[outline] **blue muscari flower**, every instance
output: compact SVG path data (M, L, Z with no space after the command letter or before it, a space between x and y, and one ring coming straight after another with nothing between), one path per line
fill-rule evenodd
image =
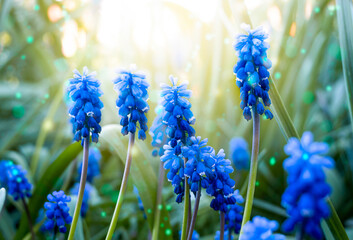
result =
M90 194L93 188L90 183L86 183L84 191L84 193L81 208L81 216L84 217L85 217L89 207L89 202ZM77 196L79 192L80 183L78 182L77 181L71 189L70 192L71 195L75 195Z
M27 197L31 197L31 192L32 186L28 181L26 177L26 171L22 169L21 165L16 165L12 162L7 160L0 162L0 170L1 174L0 181L1 184L8 189L8 194L12 196L13 197L15 201L26 198Z
M228 240L229 239L229 234L230 234L228 230L226 230L224 231L224 235L223 239L226 240ZM221 237L220 231L217 231L214 239L216 240L220 240L220 235ZM230 239L233 240L234 239L233 236L230 236L231 237Z
M145 140L146 136L145 132L148 130L147 123L147 119L145 115L149 111L149 106L147 102L148 96L147 90L149 86L148 82L146 80L146 75L139 73L135 73L131 70L121 70L118 75L118 76L114 81L114 89L118 92L118 97L116 101L116 105L119 109L119 114L121 117L120 123L122 127L121 133L126 136L129 132L133 134L136 132L137 126L137 121L139 124L138 139Z
M161 121L167 126L165 131L168 139L168 144L164 145L164 153L161 157L161 161L164 162L164 168L170 170L167 176L168 180L172 182L175 194L177 194L176 202L182 202L184 195L184 162L181 148L190 144L189 138L195 135L195 130L191 125L195 123L195 118L190 109L192 104L188 100L191 95L191 91L187 89L187 83L177 85L177 79L170 75L171 86L164 84L161 85L162 90L161 95L162 99L162 105L164 109L164 113Z
M56 191L55 191L47 196L48 202L45 202L44 207L46 210L46 214L47 218L45 222L44 221L43 229L48 231L54 229L55 226L57 226L60 232L64 233L68 230L67 229L64 224L70 224L72 220L71 216L69 214L69 208L66 203L71 201L70 197L65 195L65 194L62 190L58 192Z
M237 189L238 190L234 191L234 195L233 195L236 200L236 203L227 205L227 211L225 215L225 220L226 224L225 229L227 229L231 234L234 230L234 233L239 234L241 228L242 218L243 206L238 205L238 204L242 204L244 201L243 197L239 194L239 190Z
M288 176L287 180L288 186L282 197L282 204L287 210L289 217L282 225L283 230L287 232L293 230L296 225L303 227L305 232L316 239L322 239L322 232L320 226L321 219L326 218L330 215L330 211L325 199L331 192L330 186L326 183L325 178L324 168L334 168L334 162L332 158L323 155L329 151L329 147L326 143L313 141L313 134L310 132L305 132L300 141L295 138L290 138L284 149L285 153L290 156L283 163L284 169L288 172Z
M100 167L99 163L102 156L98 148L90 148L89 151L88 165L87 172L87 180L89 183L93 183L94 178L100 175ZM80 179L82 168L82 162L81 162L78 168L77 172L79 177L78 180Z
M88 73L87 67L84 67L81 75L78 70L74 70L74 78L69 80L69 85L67 90L70 96L74 103L69 111L69 115L70 115L73 126L74 138L75 141L80 141L84 138L92 136L92 142L98 142L99 134L101 131L101 127L99 124L101 120L101 109L103 108L103 104L99 98L103 94L100 88L100 81L95 78L96 72Z
M251 109L255 107L257 111L260 115L264 114L267 118L272 119L273 115L269 109L265 110L264 105L268 107L271 105L271 101L268 92L270 88L268 79L270 75L268 70L272 65L271 61L267 58L266 52L270 45L264 41L268 38L268 34L263 31L262 27L259 27L251 31L250 26L246 25L245 24L244 28L249 34L241 34L236 37L236 41L234 47L238 55L239 59L237 63L234 67L233 71L237 78L236 83L240 90L241 104L240 104L245 119L248 120L252 119ZM262 102L258 100L262 98Z
M248 149L248 145L246 141L242 138L238 137L234 138L232 138L229 144L230 152L230 156L237 170L245 169L249 169L250 161L250 155Z
M170 76L172 86L165 84L160 85L162 89L161 96L163 98L162 105L165 110L162 120L167 126L166 132L168 137L171 139L171 146L174 147L176 146L178 140L182 141L184 145L187 143L187 138L195 135L195 130L191 125L195 123L195 118L191 110L191 104L188 99L189 99L191 95L191 91L187 89L187 83L177 85L177 78Z
M163 156L161 156L160 160L165 163L164 164L164 168L170 170L167 175L167 179L171 182L174 188L174 193L177 194L176 202L181 203L183 199L184 195L184 163L183 156L181 153L182 149L181 151L182 142L178 139L177 145L173 147L171 146L171 142L167 143L169 144L164 145L164 152Z
M192 236L191 240L199 240L200 239L200 235L198 234L196 230L194 230ZM181 238L182 231L179 231L179 237Z
M286 239L284 235L280 234L273 234L273 232L277 230L279 226L277 222L275 221L268 220L267 218L259 216L255 216L252 221L248 221L244 226L242 232L243 232L240 236L239 240L284 240Z
M211 155L212 152L214 152L213 148L207 145L208 139L201 140L200 136L196 138L193 136L189 138L190 144L182 147L182 155L187 161L185 165L184 175L188 177L189 179L190 190L195 194L198 190L198 186L200 182L202 188L208 188L209 184L209 178L213 175L212 170L215 163L215 159Z
M211 169L211 173L208 178L209 184L206 190L208 194L214 197L212 200L210 205L214 210L219 211L226 213L228 209L227 206L229 204L236 204L236 199L234 196L234 190L233 190L235 182L234 180L230 178L229 174L235 170L231 166L231 161L225 158L225 154L223 149L221 149L216 156L213 151L212 155L211 153L211 158L215 160L212 162L214 165L214 169Z
M136 196L138 201L138 206L139 208L143 213L145 220L147 217L145 213L143 203L138 190L136 186L133 186L133 191Z
M149 132L152 137L152 141L151 145L155 148L152 153L154 157L158 155L161 156L165 153L163 147L169 140L167 136L166 131L167 125L163 123L162 118L165 112L165 110L160 107L157 107L156 111L157 115L153 122Z

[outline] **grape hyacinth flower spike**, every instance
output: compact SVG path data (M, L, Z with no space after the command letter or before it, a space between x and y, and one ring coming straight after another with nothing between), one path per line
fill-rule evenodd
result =
M237 36L234 46L238 56L238 61L233 70L237 78L236 83L240 90L241 102L240 106L243 111L244 118L247 120L253 119L253 135L252 152L248 186L242 227L248 222L250 218L255 189L255 185L257 172L257 160L259 151L260 127L260 115L265 114L266 118L272 119L273 115L269 109L265 110L264 104L268 108L271 104L268 92L270 88L269 85L269 74L268 70L272 65L271 61L267 58L267 51L269 48L269 44L265 41L268 37L268 35L261 27L251 30L249 25L244 24L243 27L247 34L241 34Z
M106 240L112 239L116 226L127 186L130 169L132 161L132 149L134 145L135 138L135 134L138 128L138 138L142 140L146 140L146 131L148 130L146 113L148 112L149 106L147 102L148 98L148 92L149 84L146 80L146 75L141 73L134 72L135 66L132 66L130 70L122 70L118 72L118 76L114 81L114 89L118 92L118 97L116 101L116 105L119 110L119 114L121 117L120 124L122 128L121 132L124 136L129 134L129 142L124 172L118 198L111 222L107 233Z
M99 136L101 129L100 123L101 119L101 110L104 106L99 97L103 94L100 88L100 81L95 78L96 72L89 73L87 67L84 66L82 75L78 70L74 70L74 77L69 80L68 93L73 102L73 106L69 109L69 114L72 119L71 122L73 124L74 140L83 144L83 157L79 191L72 222L68 238L69 240L73 240L78 219L81 211L81 207L83 199L87 176L88 161L89 155L89 143L91 138L93 142L98 142Z
M53 230L54 232L54 238L57 230L62 233L66 233L67 229L65 225L71 223L72 219L70 215L69 214L69 208L67 204L67 203L71 201L71 197L64 195L66 194L62 191L55 191L47 196L48 202L45 202L44 207L46 210L45 214L47 218L44 223L42 229L46 230L47 231Z
M275 221L268 220L267 218L259 216L255 216L252 221L247 222L244 227L243 232L244 233L240 236L239 240L284 240L286 239L284 235L280 234L274 234L273 232L277 230L279 226L277 222Z
M100 166L101 154L98 148L94 147L89 149L89 154L87 172L87 180L89 183L93 183L94 179L100 175ZM77 172L80 180L83 164L83 162L81 162L77 170Z
M0 184L8 189L8 194L12 196L15 201L21 200L24 207L25 213L28 219L29 226L31 231L32 239L34 239L35 235L33 229L33 225L31 216L26 199L27 198L31 197L32 183L31 185L26 177L26 172L20 165L16 165L11 161L5 160L0 162Z
M200 200L201 196L201 187L206 189L209 185L209 179L212 174L212 170L214 166L215 162L214 158L211 155L214 151L213 147L207 146L208 139L201 140L201 137L195 137L193 136L189 138L189 145L182 147L182 154L186 160L184 174L188 181L188 185L191 186L190 189L196 196L195 204L188 235L188 239L190 240L195 224Z
M223 237L221 237L221 233L220 231L216 231L216 236L215 234L214 240L222 240L220 239L228 240L232 240L234 239L232 235L231 234L227 229L226 231L224 231Z
M187 177L184 177L184 166L187 160L183 158L181 148L188 145L188 139L196 134L192 126L195 122L195 118L191 110L191 103L188 101L191 96L191 91L187 89L187 83L178 84L178 79L170 75L171 86L164 84L161 85L162 90L161 94L162 100L162 105L165 111L162 121L167 127L166 132L169 142L164 147L164 153L160 160L164 163L164 168L170 170L167 175L167 177L174 187L174 191L177 196L176 201L180 204L185 196L182 231L181 239L186 239L187 233L187 221L189 213L189 186Z
M225 229L229 231L229 234L232 234L233 231L236 235L240 233L242 218L243 207L238 204L243 204L244 200L243 197L239 194L239 190L238 189L234 191L233 196L236 199L236 203L227 205L227 211L225 215Z
M233 137L229 143L230 155L231 160L232 160L236 170L243 170L241 169L247 170L249 169L250 161L250 155L248 149L248 144L245 140L244 138L236 137L234 139Z
M323 155L328 154L329 147L326 143L313 141L313 134L310 132L305 132L300 141L296 138L290 138L284 149L285 153L290 156L282 163L284 168L288 174L287 182L288 186L282 197L282 204L287 210L289 217L283 224L282 227L285 232L290 232L297 226L298 239L304 239L304 233L315 239L323 239L323 234L320 225L321 220L330 216L330 209L325 199L331 194L331 188L325 180L325 175L324 168L334 168L334 162L332 158Z
M159 105L156 109L157 116L155 118L149 131L149 135L150 134L152 138L152 142L151 144L153 148L155 148L152 153L153 156L163 156L164 152L164 145L168 143L169 139L166 133L166 130L167 126L163 121L162 119L165 113L165 110L160 106Z
M268 119L272 119L273 115L269 109L265 110L264 106L269 107L271 103L268 92L270 88L269 85L269 74L268 70L272 65L271 61L267 58L266 52L269 48L269 44L264 41L268 38L268 34L261 27L251 30L249 25L243 24L243 28L249 34L241 34L236 37L236 41L234 47L238 55L239 59L237 63L234 67L233 71L237 78L236 83L240 89L241 95L241 104L240 106L243 111L244 118L249 121L252 117L251 110L253 110L253 114L257 113L261 115L264 114Z

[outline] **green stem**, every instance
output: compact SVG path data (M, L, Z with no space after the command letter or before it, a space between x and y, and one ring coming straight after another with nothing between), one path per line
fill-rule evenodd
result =
M33 227L33 225L31 217L28 206L24 198L21 199L24 207L25 212L27 216L30 229L31 233L32 240L36 239L35 238L35 235Z
M109 227L108 232L106 236L106 240L108 240L112 239L117 223L120 211L122 206L123 200L127 186L129 173L130 171L132 160L132 150L134 143L135 138L135 134L133 133L129 133L129 142L126 161L125 166L123 177L121 185L117 202L114 212L112 220Z
M225 222L225 213L222 211L220 211L220 240L224 240L224 236Z
M185 176L185 186L184 203L184 209L183 218L182 231L181 240L186 240L187 238L187 231L188 226L187 225L189 212L189 208L190 200L189 195L190 189L189 191L188 177ZM186 160L185 161L186 163Z
M304 228L302 224L297 226L299 227L298 228L296 234L296 240L303 240L304 234Z
M253 131L252 150L251 163L249 177L248 187L244 212L240 236L241 237L244 225L250 220L251 212L252 208L255 189L257 170L258 163L257 163L259 151L259 147L260 127L260 118L258 113L257 112L255 107L253 107Z
M159 207L162 201L162 197L163 183L165 172L163 165L164 165L162 161L160 164L159 175L157 192L157 196L155 210L154 222L153 226L152 239L154 240L158 240L159 227L161 210L160 207Z
M327 219L325 219L326 222L332 234L335 238L335 239L344 240L349 240L348 236L342 223L340 220L338 215L330 199L331 198L327 198L327 202L330 208L331 212L331 216Z
M87 174L88 163L89 153L89 136L87 139L87 137L83 139L84 143L83 150L83 163L81 172L81 176L79 190L78 196L72 221L68 238L68 240L73 240L79 216L80 216L82 203L83 199L86 182Z
M195 225L197 214L199 206L201 195L201 180L198 185L198 189L196 198L192 218L188 232L188 240L191 240L192 238L193 232Z

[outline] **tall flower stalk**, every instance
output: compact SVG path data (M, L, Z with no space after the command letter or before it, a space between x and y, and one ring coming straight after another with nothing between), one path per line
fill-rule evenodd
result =
M236 41L234 47L237 52L239 59L237 63L234 67L233 71L237 78L236 83L240 89L241 95L241 102L240 106L243 111L244 118L247 120L253 119L253 140L248 189L247 193L246 202L242 226L250 219L253 199L255 190L255 186L257 171L257 164L259 149L260 127L260 115L265 114L266 118L272 119L273 115L270 110L265 109L264 105L268 107L271 105L271 101L268 92L270 88L268 79L270 74L267 69L271 68L272 64L268 58L266 52L270 45L265 41L268 37L261 27L251 30L249 25L244 25L243 27L247 32L247 34L241 34L236 37Z
M73 102L73 104L69 111L69 113L73 126L74 140L82 143L83 147L83 157L81 174L79 190L76 204L68 238L70 240L74 239L74 236L78 219L80 215L86 182L89 153L89 143L91 137L93 142L98 142L99 134L101 131L101 127L99 124L101 120L101 108L103 108L103 104L99 98L102 94L99 80L95 78L95 72L89 74L87 67L84 67L82 75L76 69L74 72L74 78L69 80L68 92Z
M146 136L145 132L148 130L147 123L147 119L145 115L148 111L149 107L147 102L148 94L147 90L149 86L146 80L146 76L143 74L131 72L135 69L132 68L130 71L124 70L120 71L118 76L114 81L115 86L114 88L119 94L116 104L119 109L119 114L121 117L120 123L122 126L121 134L125 135L129 135L129 141L127 155L123 177L118 198L111 222L107 233L106 240L112 239L116 226L126 190L132 161L132 150L134 145L136 129L138 128L137 123L139 123L138 139L144 140Z

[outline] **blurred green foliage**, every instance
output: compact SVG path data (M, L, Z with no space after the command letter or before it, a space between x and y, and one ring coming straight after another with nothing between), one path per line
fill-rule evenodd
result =
M1 159L10 159L27 169L30 180L36 187L34 193L39 190L42 201L47 193L62 188L72 167L80 158L74 159L75 154L58 165L57 179L52 179L52 184L43 189L40 184L64 151L70 145L72 137L67 114L65 89L66 80L72 76L72 70L86 65L92 70L97 70L104 92L103 125L117 124L119 119L115 106L116 93L111 89L115 69L134 63L148 72L151 85L150 98L149 127L155 115L153 109L157 106L159 97L159 83L168 81L169 73L179 77L183 81L188 80L193 93L191 100L196 118L196 134L209 139L210 145L217 149L224 148L227 154L229 141L233 136L243 136L250 144L251 140L252 124L244 120L239 105L239 93L232 71L236 58L232 45L234 34L240 32L240 24L247 21L255 26L263 24L271 33L271 46L269 57L275 64L270 73L298 132L313 131L316 140L328 142L331 147L330 154L336 161L336 169L326 173L333 190L332 200L341 219L347 228L353 228L353 174L352 131L345 92L336 14L338 9L333 0L272 0L256 1L224 0L213 3L198 1L199 8L192 7L187 1L162 0L158 1L83 1L69 0L57 1L43 0L23 1L0 0L0 149ZM139 142L133 157L132 174L141 171L147 179L132 175L116 233L116 239L146 239L149 234L154 205L153 191L156 191L159 161L151 155L150 136L143 142ZM116 201L123 171L124 154L121 149L126 149L127 140L115 132L119 126L111 125L104 128L102 141L97 145L103 153L102 176L94 184L95 190L87 216L82 222L83 232L86 239L104 239ZM259 214L282 222L285 217L283 210L280 206L281 196L286 186L282 162L285 157L283 150L286 140L275 120L270 121L262 120L260 146L261 155L253 214ZM161 230L177 239L181 221L182 206L175 203L172 187L166 180L163 192L164 209ZM17 237L27 233L24 224L18 231L22 208L8 200L1 214L0 225L0 239L12 239L17 231ZM219 229L218 214L209 207L210 199L203 193L196 225L196 229L204 239L213 239L214 232ZM138 208L137 200L132 190L135 184L142 193L150 195L143 195L147 220ZM236 181L236 187L242 190L247 175L246 171L236 171L232 176ZM60 12L50 13L53 5L59 7Z

